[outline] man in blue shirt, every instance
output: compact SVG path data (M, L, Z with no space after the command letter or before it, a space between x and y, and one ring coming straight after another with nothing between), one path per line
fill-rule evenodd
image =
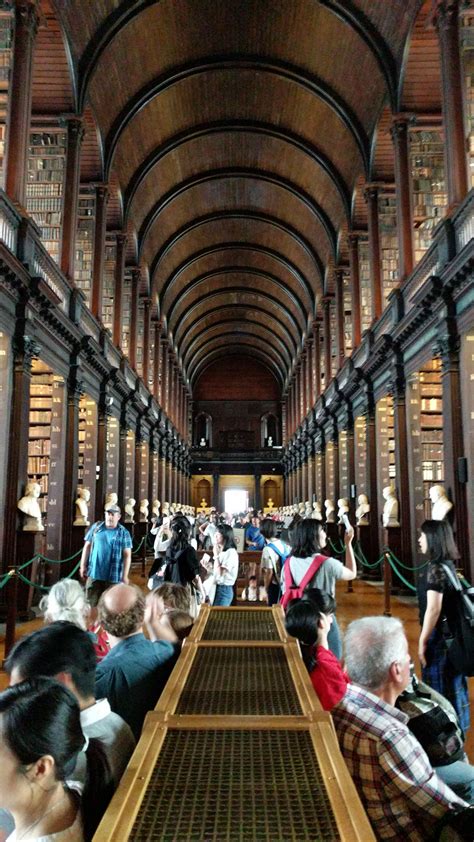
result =
M85 542L80 564L80 576L84 579L87 575L86 591L89 604L93 607L97 606L101 594L112 585L122 582L128 584L128 579L131 562L131 556L132 540L129 531L119 523L121 511L118 505L109 505L105 512L104 521L95 522L85 535Z
M260 520L257 513L253 512L251 520L251 525L247 527L245 534L245 538L246 550L255 551L263 550L265 546L265 540L260 531Z
M145 614L145 601L143 593L134 586L119 584L107 590L99 602L99 619L108 634L111 650L96 667L96 698L108 698L111 709L125 719L138 741L146 713L154 708L169 676L179 652L179 643L171 627L163 625L153 631L153 638L158 633L161 639L148 640L142 630Z

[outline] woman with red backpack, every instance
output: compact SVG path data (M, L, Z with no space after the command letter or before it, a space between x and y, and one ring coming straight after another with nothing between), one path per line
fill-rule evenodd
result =
M323 551L327 544L327 535L322 522L314 519L303 519L295 528L292 538L291 556L285 562L282 574L282 594L281 603L284 609L294 599L300 599L307 588L318 588L335 597L335 584L337 580L352 580L358 574L352 544L354 533L352 527L346 531L344 538L345 546L345 564L334 558L326 556ZM341 637L335 615L328 637L329 648L339 660L342 655Z

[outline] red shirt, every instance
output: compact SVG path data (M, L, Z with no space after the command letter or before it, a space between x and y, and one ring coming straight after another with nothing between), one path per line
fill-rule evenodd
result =
M329 650L317 644L315 654L317 662L310 675L313 686L324 710L329 711L337 704L341 701L345 694L349 679L336 656Z

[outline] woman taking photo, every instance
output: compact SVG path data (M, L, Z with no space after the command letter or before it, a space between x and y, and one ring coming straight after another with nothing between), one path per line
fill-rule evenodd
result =
M314 688L324 710L330 711L345 695L348 682L348 678L336 656L330 650L328 644L328 635L333 621L336 604L334 599L328 594L316 588L306 590L303 599L293 601L289 607L285 619L285 626L288 633L299 641L303 660L308 670Z
M87 748L81 726L79 706L71 692L53 679L42 677L21 682L0 693L0 805L12 814L16 827L6 842L82 842L91 839L112 794L112 782L103 749L97 740L92 740ZM78 754L86 749L88 776L81 800L78 791L68 786L68 779L73 778Z
M469 699L466 677L455 672L447 657L450 639L454 636L459 624L456 592L451 584L443 567L445 564L456 577L454 562L459 556L450 525L445 521L426 520L422 525L419 543L421 552L428 556L429 562L420 572L417 585L421 630L418 649L423 681L447 698L456 710L462 728L465 733L470 724Z
M206 598L199 572L199 563L196 552L189 541L191 530L190 522L184 517L175 517L171 523L171 539L166 552L166 566L164 572L164 581L184 586L188 591L190 598L190 613L193 619L197 616L198 610L197 592L200 594L200 601L204 602Z
M214 545L214 559L213 572L216 584L216 591L213 603L214 606L230 606L233 600L233 587L238 576L239 560L232 527L226 524L222 524L217 527Z
M304 519L297 524L292 535L291 556L286 560L283 570L281 583L283 594L285 590L285 569L289 568L294 585L298 586L302 582L316 555L325 556L323 562L312 579L308 583L307 588L318 588L334 598L335 594L335 585L337 580L353 580L357 574L357 568L352 546L354 531L351 527L345 534L344 538L345 546L345 566L337 559L323 555L327 542L327 535L322 522L314 519ZM335 615L328 636L328 643L330 649L339 660L342 655L342 647L341 638Z

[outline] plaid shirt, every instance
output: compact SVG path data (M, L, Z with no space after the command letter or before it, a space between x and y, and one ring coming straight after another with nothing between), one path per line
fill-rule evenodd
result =
M84 540L91 543L88 565L88 575L92 580L107 581L113 583L117 583L121 581L123 573L124 550L132 548L132 540L129 531L119 523L115 529L107 529L104 520L93 524L86 534Z
M354 781L361 795L374 830L378 839L417 842L426 842L439 819L449 810L468 806L449 789L434 772L425 752L407 727L408 716L369 692L353 684L349 684L345 696L331 711L341 750Z

